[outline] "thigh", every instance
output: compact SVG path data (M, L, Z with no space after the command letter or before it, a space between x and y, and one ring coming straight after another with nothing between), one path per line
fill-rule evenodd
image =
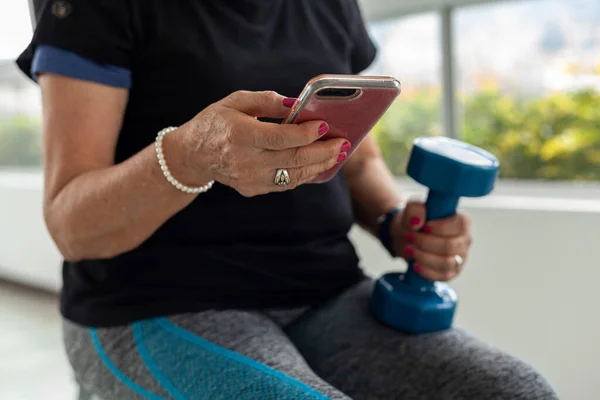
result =
M520 360L485 343L457 328L440 333L410 336L396 331L379 324L370 316L369 305L372 281L365 281L327 304L309 313L286 328L288 334L315 372L356 400L365 399L433 399L437 400L454 399L532 399L549 400L557 398L549 385L533 368Z
M79 382L88 391L103 399L237 399L302 399L311 400L348 398L315 374L279 327L268 317L260 313L237 311L211 311L201 313L146 320L124 327L100 329L89 329L65 321L65 340L68 355Z

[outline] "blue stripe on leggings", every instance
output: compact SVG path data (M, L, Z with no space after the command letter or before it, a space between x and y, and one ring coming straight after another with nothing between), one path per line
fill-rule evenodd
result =
M270 375L302 390L320 400L330 400L329 398L307 385L281 372L276 370L245 356L217 345L190 332L172 323L167 318L158 318L153 320L165 330L177 336L206 350L211 351L227 358L232 359L264 373ZM161 375L157 368L152 368L149 364L148 367L158 380L157 373ZM165 386L164 382L160 381ZM174 393L169 393L174 396Z
M183 394L178 391L168 378L164 376L157 365L152 358L144 342L142 328L139 322L135 322L133 326L134 339L140 355L147 367L158 382L171 396L177 400L188 400Z
M153 400L167 400L146 390L131 380L116 367L105 352L99 340L96 329L90 328L91 335L94 346L99 356L107 368L126 386L138 394L148 399Z

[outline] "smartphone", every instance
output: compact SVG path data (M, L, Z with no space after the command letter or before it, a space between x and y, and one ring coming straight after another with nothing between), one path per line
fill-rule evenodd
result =
M345 161L338 164L329 170L320 174L311 183L322 183L331 180L348 160L361 143L399 95L401 91L400 81L392 77L382 76L337 75L320 75L308 82L289 114L283 123L300 123L313 120L323 120L329 124L329 132L318 140L326 140L334 138L344 138L350 142L352 146Z

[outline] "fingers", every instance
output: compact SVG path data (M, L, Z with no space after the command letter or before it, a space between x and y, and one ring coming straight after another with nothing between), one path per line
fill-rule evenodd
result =
M329 139L331 140L318 141L306 146L293 148L280 151L273 151L269 150L265 155L269 158L268 165L274 168L298 168L335 159L343 153L348 152L351 147L350 143L344 139Z
M263 122L241 115L240 118L234 118L236 127L234 140L259 149L280 150L305 146L317 140L329 131L329 126L323 121L311 121L300 124L278 124L267 122ZM288 115L290 108L296 99L286 98L272 91L257 92L239 91L232 94L221 101L222 105L241 112L249 116L254 117L283 118Z
M342 153L325 161L298 168L291 168L287 169L290 179L290 184L282 187L274 186L273 180L277 171L273 170L268 185L276 191L285 191L293 189L303 184L311 182L320 174L334 167L338 163L342 161L347 157L346 153Z
M426 222L426 211L425 204L417 201L411 201L406 204L405 213L406 215L403 219L404 229L411 231L416 231L423 230L423 232L443 237L453 237L464 234L470 230L470 220L468 216L464 214L457 214L452 217Z
M247 127L249 134L246 138L250 141L248 144L258 149L277 150L282 150L306 146L316 141L328 132L329 128L328 124L322 121L311 121L300 124L278 124L262 122L254 120L249 122Z
M414 232L411 232L406 235L406 242L412 244L416 247L426 252L442 256L453 256L457 254L464 254L467 252L470 245L470 241L469 236L462 235L451 237L440 237L430 234Z
M426 212L424 203L412 202L407 204L404 216L401 223L401 230L404 236L399 237L398 244L404 246L403 251L405 259L414 261L414 270L425 278L436 281L449 281L460 274L462 265L457 267L457 261L455 257L460 256L465 261L472 242L470 232L470 219L465 215L460 213L448 218L433 221L425 222Z
M429 280L433 281L444 282L448 282L456 278L460 273L460 269L454 268L450 270L442 270L433 268L429 266L423 266L419 264L414 265L415 270L423 277Z
M254 171L245 179L245 185L239 185L235 188L240 194L246 197L251 197L269 193L286 191L294 189L303 184L311 182L320 174L329 170L347 158L347 153L341 153L330 159L303 167L297 168L286 168L290 179L290 184L283 186L278 186L275 182L275 178L279 168L266 171L262 170Z
M452 237L464 234L470 230L470 218L464 214L457 214L451 217L427 222L427 223L423 229L424 232L441 237Z
M406 246L405 252L408 259L414 260L414 268L421 276L434 281L448 281L454 279L460 272L461 267L457 267L455 256L457 254L443 256L424 251L414 246ZM466 252L464 253L459 253L458 255L462 257L464 262L466 258Z
M408 231L418 231L422 229L425 224L426 218L426 211L425 206L423 203L416 201L409 201L406 205L403 213L403 217L402 221L403 227Z
M262 91L258 92L250 91L236 91L222 100L222 104L228 107L233 108L250 116L255 117L281 118L285 118L288 114L290 110L290 100L273 91Z

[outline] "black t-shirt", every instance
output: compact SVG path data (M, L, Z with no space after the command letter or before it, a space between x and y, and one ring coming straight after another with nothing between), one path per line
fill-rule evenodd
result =
M115 162L122 162L153 142L158 131L165 127L181 125L212 103L237 90L274 90L285 96L297 97L309 79L320 74L351 74L363 71L375 58L375 48L367 35L356 0L104 0L61 1L62 9L53 8L52 0L42 12L32 42L18 59L18 66L29 75L36 45L49 45L78 54L96 62L126 68L131 71L132 84L124 122L117 144ZM170 219L137 249L111 259L64 262L61 309L64 316L77 323L93 326L110 326L150 317L217 308L291 307L322 302L363 278L355 251L347 235L354 221L349 192L341 173L328 183L305 185L292 191L245 198L229 187L218 184Z

